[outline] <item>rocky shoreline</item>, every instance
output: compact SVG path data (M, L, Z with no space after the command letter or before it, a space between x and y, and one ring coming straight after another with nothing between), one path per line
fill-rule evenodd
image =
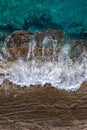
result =
M86 130L87 128L87 82L83 82L83 83L79 89L75 92L68 92L64 90L60 90L53 87L49 84L43 87L39 86L35 86L28 88L26 86L22 88L20 86L16 85L11 82L7 80L5 80L1 86L0 84L0 129L3 130L79 130ZM51 30L42 33L38 33L34 35L25 31L12 33L11 35L7 36L6 41L7 49L8 53L9 51L10 57L7 57L6 62L13 61L20 57L20 56L25 58L27 55L29 48L28 42L32 40L32 36L34 38L36 42L35 51L35 56L41 58L42 46L41 44L45 37L47 37L51 36L53 40L57 40L58 45L58 49L57 52L60 51L61 47L67 42L64 37L65 37L65 33L59 30ZM70 41L71 47L70 57L74 60L78 59L79 55L84 51L87 51L87 41L85 40L76 40ZM49 54L53 56L53 51L51 47L50 48ZM48 55L47 50L45 50L45 55ZM3 52L1 52L2 54L3 56Z

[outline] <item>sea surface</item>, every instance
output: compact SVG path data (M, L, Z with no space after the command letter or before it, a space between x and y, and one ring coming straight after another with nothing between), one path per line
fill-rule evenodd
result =
M27 30L34 33L36 32L43 31L50 29L60 29L66 32L68 37L75 39L87 39L87 0L43 0L45 1L41 0L21 0L23 1L17 0L0 0L0 32L6 33L8 34L14 31L19 30Z

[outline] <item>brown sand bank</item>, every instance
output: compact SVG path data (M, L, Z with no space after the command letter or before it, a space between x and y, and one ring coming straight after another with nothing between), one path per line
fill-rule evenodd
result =
M4 81L3 85L4 89L2 88L0 88L0 130L87 130L87 82L84 82L81 87L80 89L75 92L67 92L63 90L59 90L50 86L42 87L21 88L19 87L14 85L14 86L8 81Z

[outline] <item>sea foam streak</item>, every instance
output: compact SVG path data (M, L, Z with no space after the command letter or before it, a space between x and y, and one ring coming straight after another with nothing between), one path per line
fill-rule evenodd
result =
M29 87L32 85L37 86L35 85L39 85L43 86L47 84L51 84L54 87L61 88L59 89L64 89L70 91L74 91L78 89L81 85L83 81L87 81L87 53L85 52L82 53L79 58L78 61L73 62L71 58L70 60L69 53L71 49L71 47L69 43L65 44L58 55L58 60L48 61L43 61L35 59L29 60L28 59L30 56L31 49L30 51L29 49L27 60L22 60L24 59L20 58L17 60L13 62L5 62L3 59L0 63L0 72L4 75L0 76L0 84L2 84L5 79L9 80L10 81L14 83L12 84L16 84L19 85L23 87L24 86ZM43 47L42 52L42 57L44 56L44 52L45 47ZM34 52L34 46L35 48L34 44L33 47L32 51ZM36 44L34 41L32 42ZM34 54L33 52L32 54ZM54 52L53 54L55 54Z

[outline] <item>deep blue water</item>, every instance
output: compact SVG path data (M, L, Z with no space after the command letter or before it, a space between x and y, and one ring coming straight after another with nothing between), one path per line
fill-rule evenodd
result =
M7 34L17 30L27 30L32 32L35 33L35 32L44 31L48 29L60 29L65 31L70 38L85 39L87 39L87 0L21 0L0 0L0 32L7 33Z

